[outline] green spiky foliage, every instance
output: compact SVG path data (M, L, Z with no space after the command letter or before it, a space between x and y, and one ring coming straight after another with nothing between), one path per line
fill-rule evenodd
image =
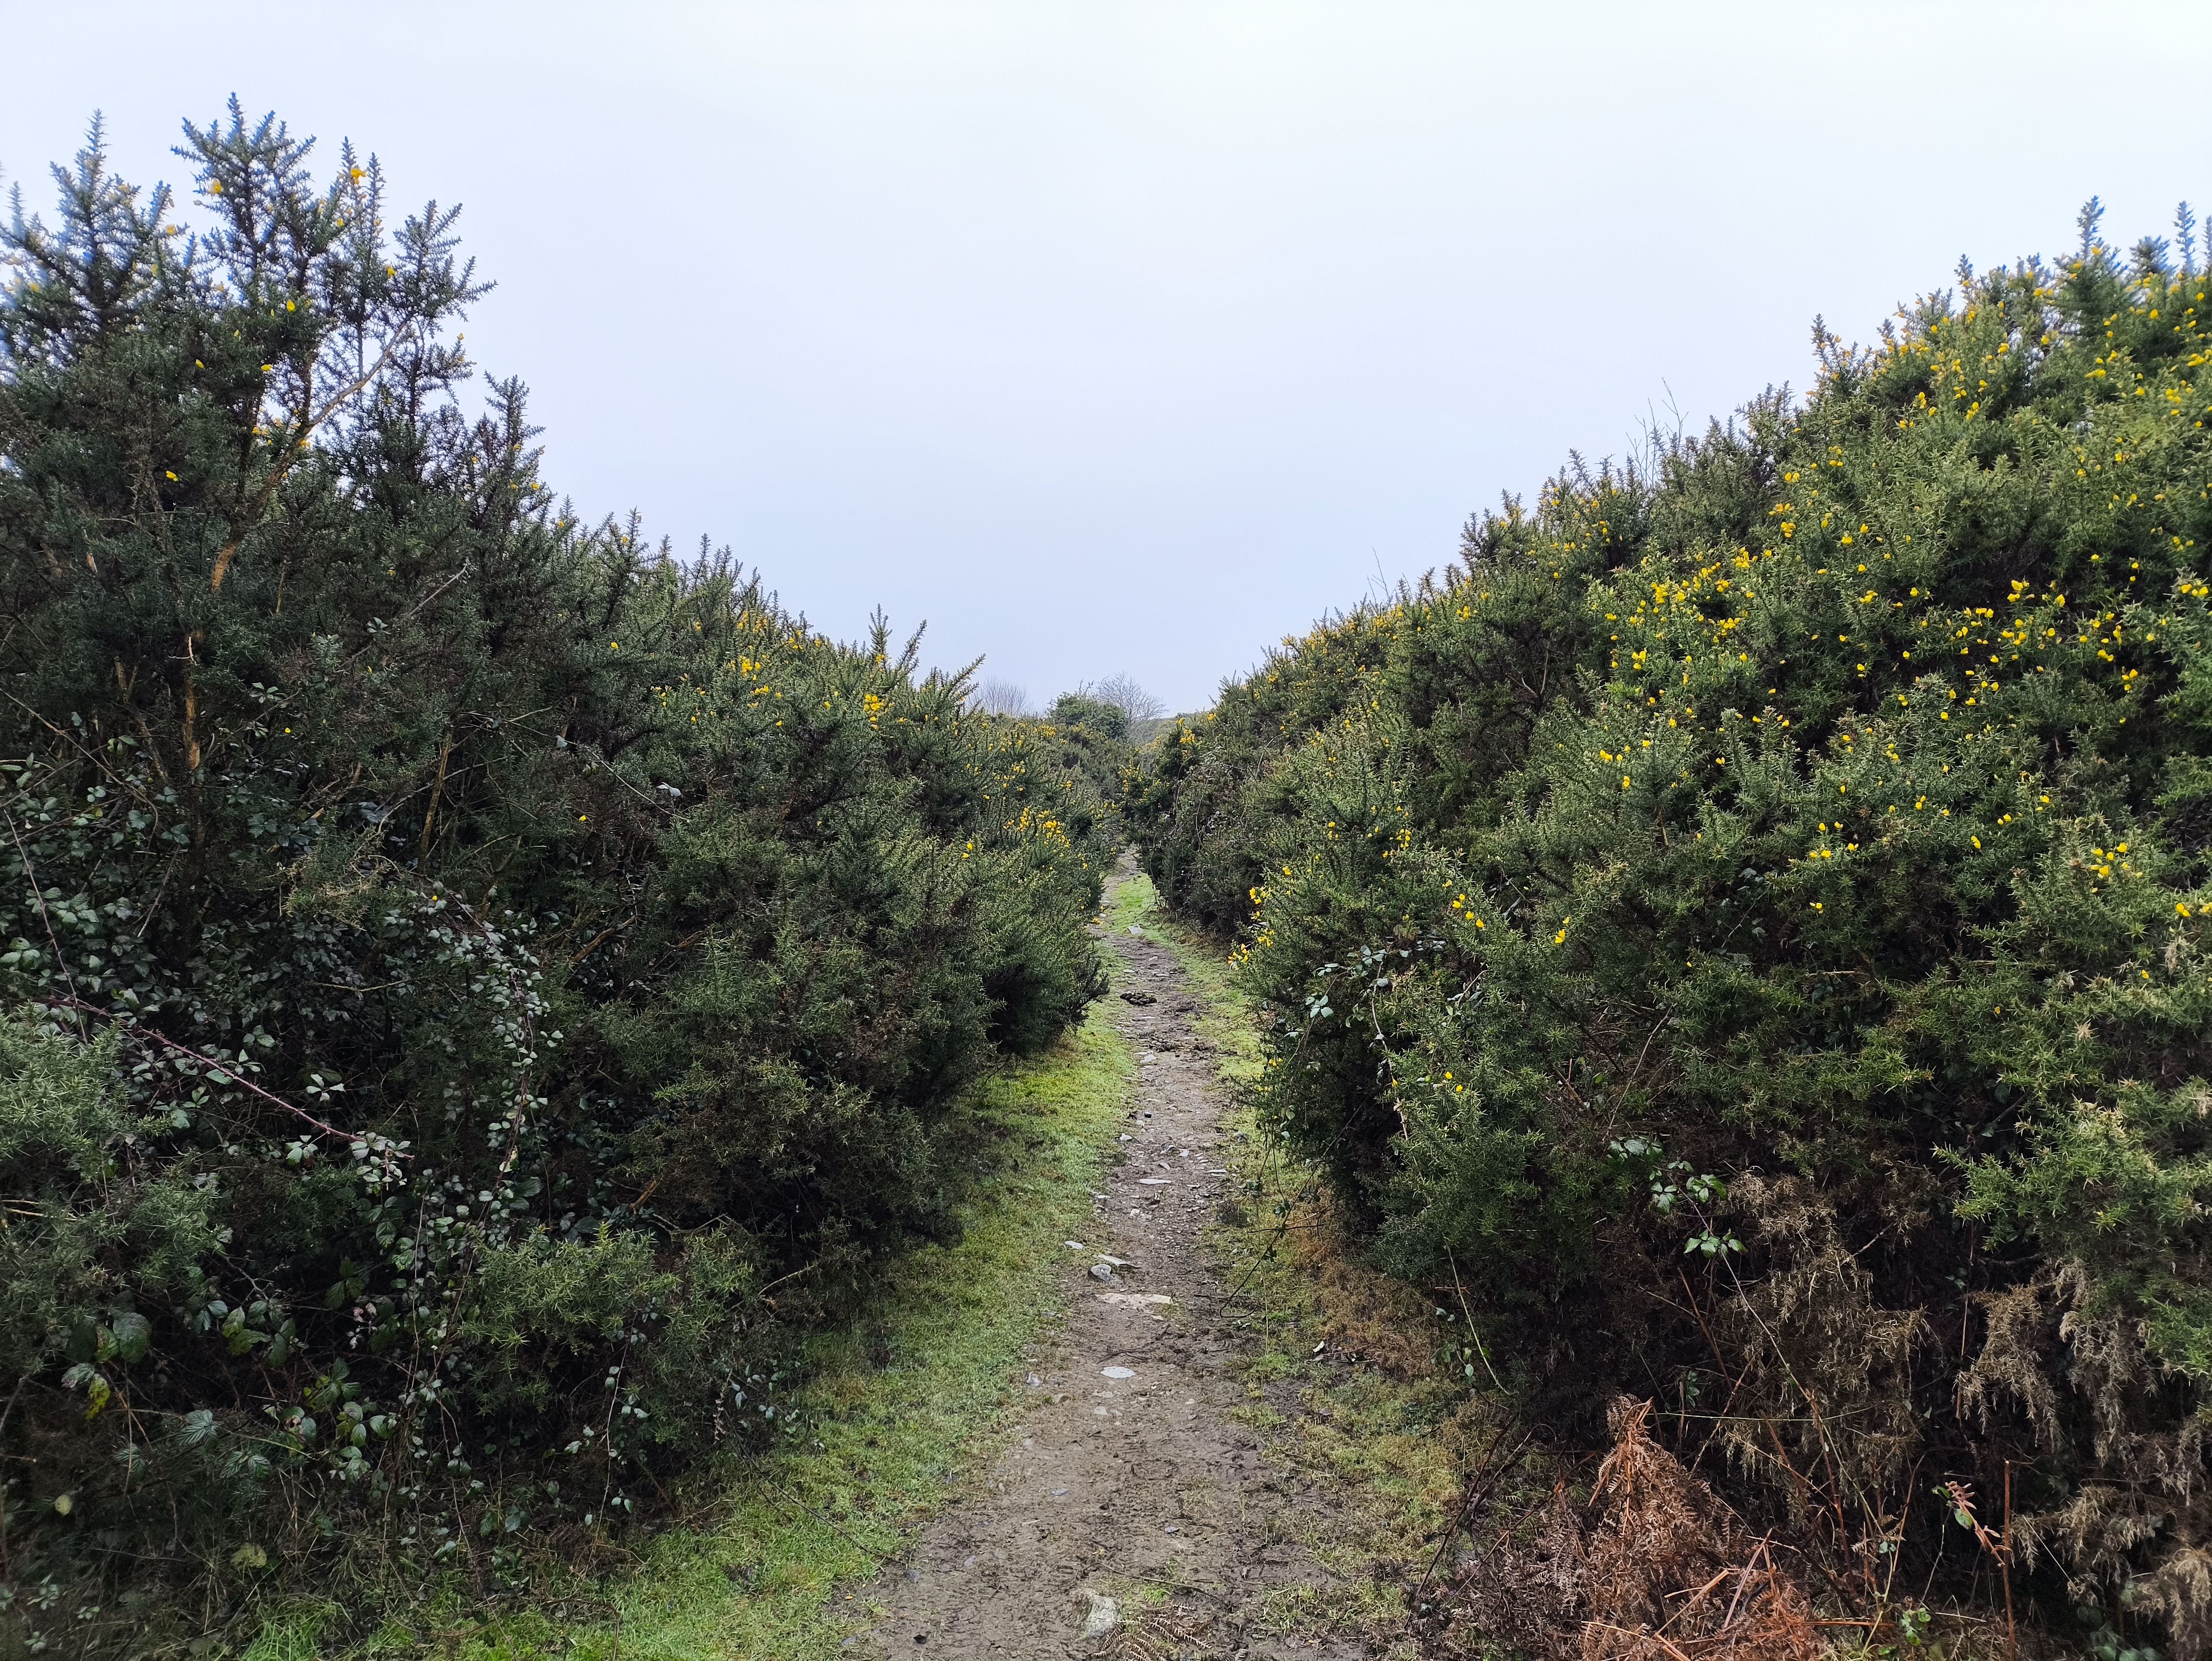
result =
M1127 842L1121 811L1122 800L1137 766L1136 749L1131 736L1131 719L1124 709L1080 691L1060 695L1040 723L1048 745L1048 774L1075 782L1065 788L1072 811L1068 816L1073 835L1097 839L1103 856L1111 859Z
M2212 542L2212 301L2185 215L2183 252L2152 241L2125 256L2097 239L2093 211L2075 258L1961 276L1859 351L1819 331L1820 381L1800 407L1775 397L1627 472L1581 468L1473 523L1449 573L1292 642L1161 747L1130 808L1155 880L1195 918L1232 930L1243 980L1274 1013L1261 1107L1402 1266L1473 1305L1501 1375L1546 1411L1588 1425L1613 1391L1658 1397L1678 1436L1824 1561L1837 1595L1873 1603L1973 1581L1978 1548L1933 1480L1966 1481L1992 1521L2010 1478L2014 1537L2049 1607L2080 1603L2106 1638L2155 1615L2191 1651L2209 1633L2200 1431L2212 1351L2207 1232L2212 709L2207 542Z
M118 181L94 138L59 183L57 222L16 216L0 243L0 849L15 876L0 887L0 1148L11 1251L0 1275L3 1533L11 1640L152 1628L115 1585L197 1579L191 1609L218 1622L274 1564L418 1583L442 1569L514 1575L527 1551L595 1539L650 1508L690 1461L785 1437L789 1336L908 1240L943 1236L967 1087L996 1056L1048 1044L1101 989L1098 839L1009 797L1067 794L1068 780L962 709L964 679L919 672L914 642L826 640L722 557L678 562L623 525L584 523L544 485L520 383L492 381L485 414L464 413L463 315L484 293L438 206L391 224L380 168L348 149L327 186L311 180L306 142L231 115L185 134L198 233L172 195Z

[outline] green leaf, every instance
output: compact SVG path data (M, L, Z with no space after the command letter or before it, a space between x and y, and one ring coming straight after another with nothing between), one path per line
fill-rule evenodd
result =
M113 1354L125 1363L134 1363L144 1358L149 1349L152 1329L150 1321L143 1315L132 1311L117 1317L112 1326Z

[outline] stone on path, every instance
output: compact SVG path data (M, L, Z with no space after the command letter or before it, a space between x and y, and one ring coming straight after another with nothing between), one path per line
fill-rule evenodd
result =
M1082 1595L1089 1601L1089 1609L1080 1635L1085 1640L1099 1640L1110 1633L1118 1621L1118 1604L1117 1600L1085 1587Z

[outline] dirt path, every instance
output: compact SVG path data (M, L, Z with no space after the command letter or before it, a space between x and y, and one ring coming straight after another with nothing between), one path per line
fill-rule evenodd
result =
M1201 1235L1211 1214L1236 1194L1212 1051L1195 1033L1198 1004L1168 947L1125 931L1110 938L1128 970L1114 999L1119 1025L1142 1056L1119 1165L1106 1175L1089 1236L1066 1249L1069 1317L1054 1354L1040 1354L1028 1381L1038 1398L1004 1455L863 1597L887 1615L847 1646L855 1655L1027 1659L1101 1654L1355 1658L1366 1649L1273 1632L1263 1602L1270 1587L1328 1578L1297 1544L1326 1500L1267 1459L1256 1437L1229 1417L1245 1393L1229 1367L1237 1340L1224 1309L1228 1282Z

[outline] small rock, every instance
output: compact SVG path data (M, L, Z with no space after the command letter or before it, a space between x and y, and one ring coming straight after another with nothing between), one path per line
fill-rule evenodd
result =
M1141 1007L1150 1006L1157 1001L1155 995L1150 993L1139 992L1125 992L1120 995L1123 1001L1133 1006Z
M1038 1376L1032 1372L1026 1375L1025 1383L1027 1387L1030 1389L1036 1389L1041 1387L1041 1380Z
M1117 1366L1110 1366L1102 1369L1101 1376L1111 1379L1129 1379L1136 1376L1133 1370Z
M921 1575L918 1568L909 1567L905 1572L907 1579L911 1582L919 1582L921 1579Z
M1111 1266L1104 1262L1092 1264L1088 1272L1091 1278L1103 1283L1111 1283L1114 1280L1114 1274Z
M1134 925L1130 925L1127 931L1133 936L1142 938L1143 932L1140 927Z
M1089 1609L1079 1636L1085 1640L1096 1640L1107 1636L1118 1622L1119 1612L1117 1600L1085 1587L1081 1595L1089 1601Z

